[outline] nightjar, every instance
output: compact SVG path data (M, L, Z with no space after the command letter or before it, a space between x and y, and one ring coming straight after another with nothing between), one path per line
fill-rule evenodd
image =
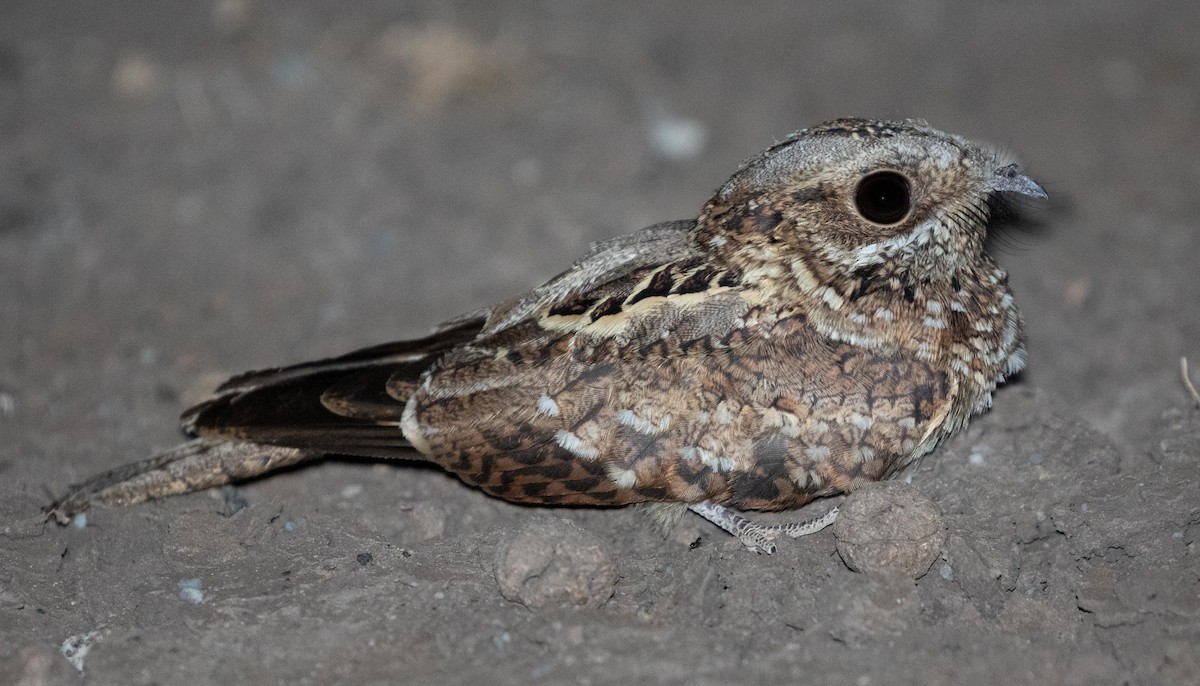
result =
M566 271L520 297L450 320L423 339L378 345L331 359L237 375L183 416L183 428L196 439L159 456L100 475L74 488L47 510L61 523L93 502L125 504L241 480L327 453L428 460L493 496L520 503L601 506L670 502L672 512L691 508L739 537L751 549L771 553L777 533L802 535L830 523L837 512L801 524L767 527L741 516L740 510L789 510L891 475L927 453L991 404L996 385L1025 366L1022 326L1005 273L983 249L991 210L1004 193L1045 198L1043 189L1000 152L931 128L926 122L841 119L800 131L745 162L692 219L659 224L597 245Z

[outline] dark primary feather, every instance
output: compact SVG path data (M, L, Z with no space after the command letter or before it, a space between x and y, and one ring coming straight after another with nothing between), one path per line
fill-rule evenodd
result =
M398 426L407 397L389 395L389 381L392 388L414 387L419 377L442 352L475 337L484 321L479 317L464 320L424 338L377 345L325 360L239 374L220 386L214 398L188 409L181 419L186 432L206 438L254 442L346 454L383 457L413 456Z
M188 416L188 428L197 436L214 439L235 440L333 452L387 457L408 446L395 422L386 420L388 411L378 412L378 420L364 411L355 416L347 416L334 411L321 400L330 387L344 383L346 371L332 370L294 377L251 390L214 399L191 410ZM428 364L419 363L378 363L372 370L385 378L398 373L419 375ZM390 406L402 413L404 402L393 399Z

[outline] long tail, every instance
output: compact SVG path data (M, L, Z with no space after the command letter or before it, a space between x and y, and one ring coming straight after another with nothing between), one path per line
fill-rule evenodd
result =
M125 506L151 499L190 492L252 478L274 470L321 456L322 452L250 443L215 443L200 438L153 457L99 474L70 488L68 493L48 507L45 513L60 524L67 524L72 517L95 503L112 506Z
M329 359L238 375L221 386L212 398L188 410L183 417L184 430L198 438L159 455L105 472L70 488L67 494L45 509L48 515L63 525L93 503L120 506L253 478L277 469L332 453L391 458L419 458L399 428L407 399L418 384L422 372L444 352L475 337L484 321L477 316L462 319L422 339L379 345Z

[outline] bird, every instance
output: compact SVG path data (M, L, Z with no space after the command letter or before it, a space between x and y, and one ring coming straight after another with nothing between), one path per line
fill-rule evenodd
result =
M813 534L836 519L837 509L807 521L767 525L754 520L754 511L789 511L901 472L992 405L994 390L1026 365L1024 331L1006 273L984 247L995 210L1014 196L1042 199L1047 194L1005 151L934 129L924 121L841 118L798 131L745 161L691 219L656 224L635 233L596 243L569 268L526 294L446 321L424 338L377 345L337 357L235 375L181 418L191 440L165 453L99 475L75 486L46 509L62 525L94 503L118 506L235 482L328 454L425 460L494 497L532 505L610 507L643 504L671 522L690 509L736 536L749 550L772 554L777 536Z

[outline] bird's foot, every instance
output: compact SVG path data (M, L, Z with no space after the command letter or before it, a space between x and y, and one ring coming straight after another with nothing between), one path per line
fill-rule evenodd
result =
M710 501L703 501L688 505L690 509L739 539L750 551L766 554L773 554L776 550L775 540L781 533L796 538L818 532L835 522L839 511L836 506L826 514L800 522L792 522L776 525L765 525L755 522L728 508Z

